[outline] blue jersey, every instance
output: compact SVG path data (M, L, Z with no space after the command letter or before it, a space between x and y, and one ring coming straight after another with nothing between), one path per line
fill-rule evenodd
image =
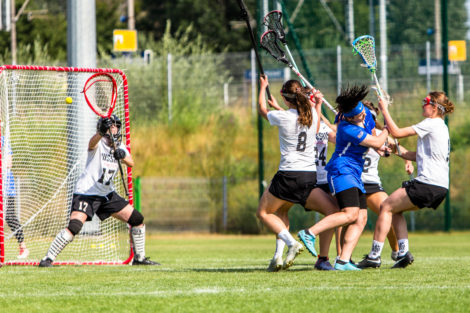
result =
M331 189L334 194L350 188L356 187L365 193L361 179L361 175L363 170L364 160L364 156L370 148L359 145L368 135L372 134L372 130L370 120L365 128L352 124L342 119L338 124L336 138L336 146L335 151L332 156L325 169L328 171L328 181ZM375 122L372 120L375 127Z
M15 183L14 178L12 172L10 168L6 168L6 173L4 173L3 179L6 189L5 187L5 192L6 196L14 197L16 196ZM9 142L5 142L5 137L1 135L1 139L2 153L4 153L8 157L12 155L12 150L10 145Z

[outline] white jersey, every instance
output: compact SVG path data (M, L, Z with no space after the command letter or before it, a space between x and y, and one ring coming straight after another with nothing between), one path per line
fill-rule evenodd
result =
M315 162L317 170L317 184L328 184L327 175L327 171L325 170L327 154L328 144L328 135L333 131L322 121L320 121L320 126L319 131L316 135L315 158Z
M449 131L442 118L427 118L412 127L418 135L416 156L416 160L418 169L416 180L423 183L443 187L448 189L449 185L449 164L450 144Z
M267 117L271 125L278 126L279 132L280 149L281 155L279 170L288 171L316 171L315 160L314 156L316 128L318 118L315 111L312 110L313 119L312 126L309 128L298 123L298 113L296 109L290 109L285 111L275 111L275 110L268 112Z
M113 178L119 170L118 163L111 152L112 149L104 142L106 142L103 137L98 143L97 148L93 150L89 150L88 152L85 170L79 177L74 193L79 194L90 195L105 196L114 191ZM120 145L119 148L124 150L127 157L129 153L125 146Z
M373 148L369 148L368 152L364 157L365 163L364 161L363 172L361 176L361 179L364 184L377 184L381 185L381 181L378 172L378 167L379 161L381 156ZM380 135L382 131L376 128L376 136Z

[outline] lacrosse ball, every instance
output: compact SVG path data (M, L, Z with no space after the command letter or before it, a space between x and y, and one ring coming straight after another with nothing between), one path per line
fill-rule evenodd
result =
M71 104L73 101L74 100L70 97L66 97L65 101L67 104Z

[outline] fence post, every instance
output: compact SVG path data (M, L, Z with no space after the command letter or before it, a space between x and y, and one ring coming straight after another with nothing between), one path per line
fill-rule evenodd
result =
M340 94L341 90L342 82L342 55L341 46L339 45L337 45L337 94Z
M228 86L229 87L228 83L224 83L223 85L224 95L224 106L227 107L228 107L229 103L229 90Z
M168 118L170 124L172 120L172 55L169 53L168 52L167 59L167 71L168 99Z
M428 41L426 41L426 89L428 93L431 91L431 79L430 64L431 60L430 53L431 46L430 48L430 42Z
M256 68L255 57L255 53L254 49L251 49L250 59L251 63L251 95L252 95L251 99L252 111L252 115L256 115L256 100L257 96L256 87Z
M227 176L223 176L222 185L223 183L223 227L224 233L227 229L227 221L228 215L227 196Z

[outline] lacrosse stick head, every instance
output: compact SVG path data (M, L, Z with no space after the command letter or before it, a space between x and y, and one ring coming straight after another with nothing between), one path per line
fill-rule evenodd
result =
M263 48L277 60L282 62L286 64L289 64L288 60L287 60L284 52L279 46L278 42L278 38L276 32L272 30L269 30L264 33L261 37L260 43L262 48Z
M263 24L269 29L267 30L271 30L275 32L279 41L283 44L284 44L288 43L286 41L285 34L282 23L282 12L278 10L274 10L274 11L269 12L264 18Z
M360 55L365 65L366 65L370 72L375 73L376 69L375 41L374 37L368 35L364 35L355 39L352 44L353 48L353 53Z
M86 82L82 91L84 95L85 99L87 103L94 113L103 118L110 117L114 109L116 103L117 97L117 85L116 81L113 76L108 73L100 72L92 75Z
M387 92L383 91L382 90L382 94L381 94L376 86L371 86L370 88L375 92L377 97L380 98L381 98L385 101L390 105L393 103L393 99L391 97Z

